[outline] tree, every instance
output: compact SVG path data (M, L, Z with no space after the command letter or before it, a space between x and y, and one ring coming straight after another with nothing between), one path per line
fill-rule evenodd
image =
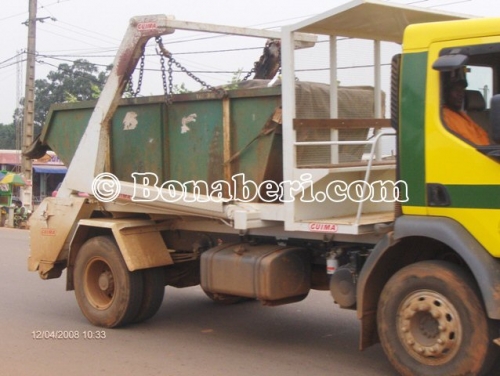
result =
M0 149L8 149L12 150L16 149L16 128L14 124L9 124L5 125L0 123Z
M35 134L39 133L40 129L44 122L51 105L57 103L72 102L97 99L105 83L106 79L111 67L109 66L103 71L99 71L95 65L85 60L75 60L72 65L64 63L59 65L57 71L51 71L48 75L46 79L39 79L35 81ZM18 117L18 112L13 115Z

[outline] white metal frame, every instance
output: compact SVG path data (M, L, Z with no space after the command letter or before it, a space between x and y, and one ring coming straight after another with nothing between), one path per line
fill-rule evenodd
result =
M343 37L373 40L374 44L374 90L375 118L381 118L382 99L381 82L381 41L402 43L405 28L409 25L416 23L454 20L468 18L468 16L390 3L386 1L372 0L355 0L321 14L282 29L282 60L283 148L284 181L292 181L305 171L297 168L296 159L296 145L330 145L332 149L332 163L336 162L335 154L338 147L342 142L337 141L336 131L332 131L332 142L296 143L296 135L292 125L296 115L294 47L293 40L297 33L310 33L330 36L330 118L338 118L337 89L337 37ZM307 225L297 220L296 207L288 191L284 205L285 219L285 231L307 231ZM313 181L317 181L325 177L329 172L328 168L306 170L313 175ZM362 205L359 205L353 228L342 229L348 233L358 233ZM371 160L368 165L365 177L370 177ZM380 152L376 152L377 158L381 157ZM373 147L378 144L374 140ZM376 135L377 141L381 135Z

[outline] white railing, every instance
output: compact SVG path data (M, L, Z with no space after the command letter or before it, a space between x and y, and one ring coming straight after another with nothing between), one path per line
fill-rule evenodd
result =
M367 161L364 179L365 182L369 182L370 177L374 161L382 161L382 156L377 151L379 146L379 141L384 137L390 136L395 137L396 133L390 133L378 132L371 138L367 140L355 141L340 141L336 140L328 141L308 141L300 142L298 141L294 143L294 147L313 146L329 146L352 145L370 145L370 150L366 159L361 159ZM359 201L355 220L355 224L359 224L363 208L364 201ZM363 185L361 198L366 194L366 185ZM342 163L332 164L332 167L341 167ZM314 165L307 168L315 169ZM324 168L324 166L318 167L316 168Z

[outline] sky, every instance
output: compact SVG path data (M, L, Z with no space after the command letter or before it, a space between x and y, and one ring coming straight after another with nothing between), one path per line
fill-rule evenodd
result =
M38 0L37 18L44 20L37 23L37 49L36 79L45 79L50 71L57 70L57 66L62 63L70 64L77 59L85 59L96 64L99 69L113 62L113 57L131 18L136 15L159 14L173 15L178 20L277 30L282 26L295 23L348 2L350 0L254 0L250 1L220 0ZM239 69L248 70L259 57L265 41L252 39L243 46L241 39L221 38L201 39L199 35L176 33L164 41L167 48L175 54L179 53L178 60L190 70L196 71L200 78L213 85L228 83ZM0 0L0 83L0 123L11 124L18 96L24 97L25 73L25 52L27 44L27 27L23 24L28 18L29 0ZM411 5L479 16L500 16L500 2L496 0L392 0L393 3ZM150 45L146 62L147 76L153 83L144 85L142 95L160 94L161 84L160 63L155 54L154 46ZM226 49L237 50L231 53L191 53L203 51L220 51ZM244 47L249 51L238 51ZM182 78L177 84L185 83Z

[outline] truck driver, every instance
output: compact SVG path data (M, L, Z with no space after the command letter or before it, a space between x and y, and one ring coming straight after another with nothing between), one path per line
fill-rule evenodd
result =
M445 86L444 95L444 103L442 114L444 122L451 131L465 139L476 145L489 145L490 141L487 132L472 120L462 109L465 96L465 89L467 86L467 82L465 78L451 78Z

